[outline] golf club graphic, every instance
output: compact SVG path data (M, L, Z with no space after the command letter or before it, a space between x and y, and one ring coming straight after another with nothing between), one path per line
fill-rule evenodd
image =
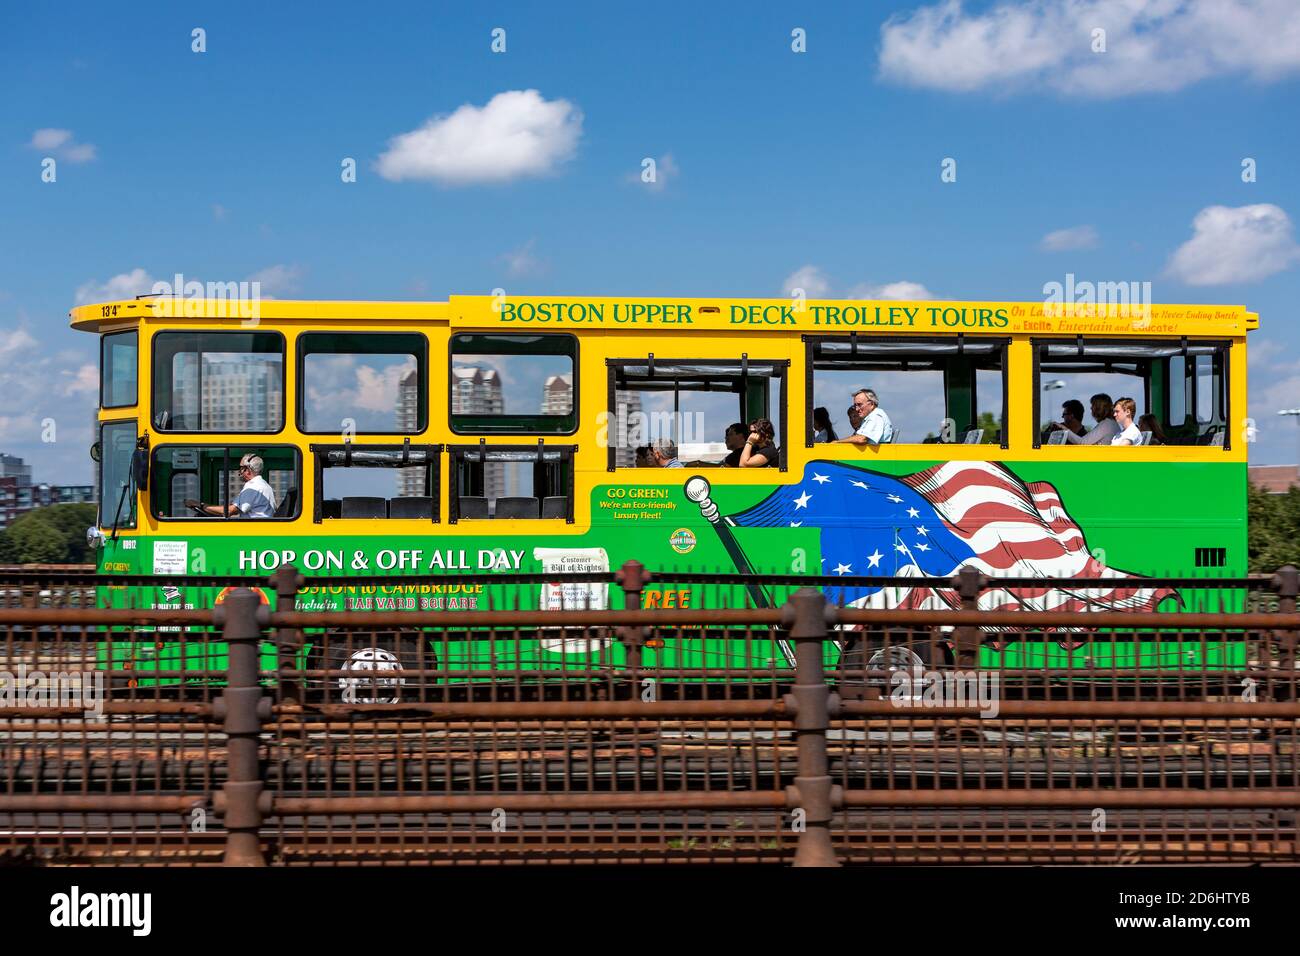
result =
M734 522L728 517L721 515L717 506L710 498L711 485L705 477L696 475L689 478L683 486L686 497L699 505L701 514L716 531L723 545L740 573L748 576L754 574L747 557L732 533ZM756 607L767 608L773 606L771 599L759 584L753 581L747 581L745 587ZM795 660L793 650L785 640L778 640L777 644L789 664L793 666Z

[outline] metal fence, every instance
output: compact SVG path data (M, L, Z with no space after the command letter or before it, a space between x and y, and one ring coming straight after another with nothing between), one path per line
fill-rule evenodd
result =
M1296 572L1187 586L1237 592L1240 613L982 612L973 608L987 581L967 572L951 583L965 606L935 612L841 608L792 579L782 607L642 608L650 574L633 562L617 573L623 610L478 610L331 612L289 610L306 582L289 568L274 576L275 607L257 590L235 589L214 609L95 608L90 577L11 579L0 613L0 859L36 863L321 864L689 862L856 863L1296 863L1300 772L1297 762ZM700 574L722 588L753 583Z

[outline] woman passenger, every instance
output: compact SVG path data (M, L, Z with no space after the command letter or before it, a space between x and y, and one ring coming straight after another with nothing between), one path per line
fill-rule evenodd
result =
M779 463L779 451L774 442L774 427L769 419L759 418L750 423L750 433L742 449L739 463L740 467L777 467Z
M828 410L824 407L818 407L813 410L814 443L837 442L837 436L830 418Z
M1151 432L1150 445L1168 445L1168 440L1156 416L1150 412L1139 417L1138 426L1141 432Z

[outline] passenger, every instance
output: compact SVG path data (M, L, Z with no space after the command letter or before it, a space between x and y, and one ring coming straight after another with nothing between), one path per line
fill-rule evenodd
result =
M635 450L635 460L634 467L641 468L655 467L656 466L651 457L649 446L638 446Z
M1138 426L1141 432L1151 432L1151 437L1147 443L1151 445L1168 445L1168 440L1156 416L1152 413L1142 414L1138 420Z
M649 447L656 467L667 468L683 468L684 464L678 459L678 446L672 439L661 437L654 440Z
M879 407L878 399L874 390L863 388L853 394L854 407L861 420L853 435L838 442L876 447L880 444L892 441L894 430L888 415Z
M1118 435L1111 440L1111 445L1142 445L1142 433L1134 421L1134 417L1136 413L1136 404L1132 398L1122 397L1115 401L1113 412L1114 418L1120 430Z
M750 423L750 432L741 451L739 463L741 467L777 467L779 463L779 450L774 442L775 433L771 421L765 418L759 418Z
M740 468L740 460L744 447L745 439L748 431L743 423L735 422L728 426L724 435L724 443L729 452L720 464L721 467Z
M206 514L216 516L232 516L242 518L274 518L277 505L274 489L261 477L264 466L263 459L253 454L246 454L241 458L238 469L239 478L244 482L244 487L230 505L207 505L195 499L186 499L185 505Z
M862 423L862 416L859 415L856 407L852 405L847 409L847 415L851 432L855 432Z
M1091 413L1098 423L1090 432L1081 437L1071 431L1066 430L1066 442L1070 444L1109 444L1120 432L1120 428L1113 417L1113 403L1108 394L1100 393L1091 397Z
M1062 404L1062 420L1058 423L1053 423L1044 431L1042 436L1044 441L1053 431L1066 430L1080 437L1086 436L1087 430L1082 420L1084 411L1081 401L1071 399Z
M821 443L836 442L838 438L830 418L828 410L824 407L818 407L813 410L812 416L814 431L813 443Z

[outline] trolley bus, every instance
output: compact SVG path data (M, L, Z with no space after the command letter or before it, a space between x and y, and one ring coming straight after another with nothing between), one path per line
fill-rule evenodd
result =
M1236 576L1246 571L1246 339L1259 317L1239 306L1153 305L1145 309L1007 302L483 296L464 295L443 302L249 301L152 296L73 308L72 326L100 336L98 559L102 573L176 576L177 587L106 591L113 603L149 607L204 601L183 585L186 574L263 576L288 562L308 576L364 576L366 587L309 588L298 599L306 609L457 610L503 605L547 609L609 606L606 584L493 584L511 574L610 571L635 558L657 575L641 596L645 607L699 607L721 591L673 582L673 574L703 570L842 577L845 585L824 587L831 600L859 607L943 607L956 596L929 583L878 585L869 576L940 578L971 565L988 574L1043 578L1042 587L991 589L979 599L985 608L1178 608L1181 596L1168 589L1109 586L1108 578L1157 575ZM1088 443L1088 428L1110 430L1111 405L1130 397L1143 424L1140 444ZM849 442L859 389L868 389L893 426L877 441ZM254 460L274 505L257 518L240 504L247 460ZM531 647L534 665L559 667L591 648L561 641ZM749 438L766 451L764 467L734 467ZM1008 653L985 649L985 665Z

